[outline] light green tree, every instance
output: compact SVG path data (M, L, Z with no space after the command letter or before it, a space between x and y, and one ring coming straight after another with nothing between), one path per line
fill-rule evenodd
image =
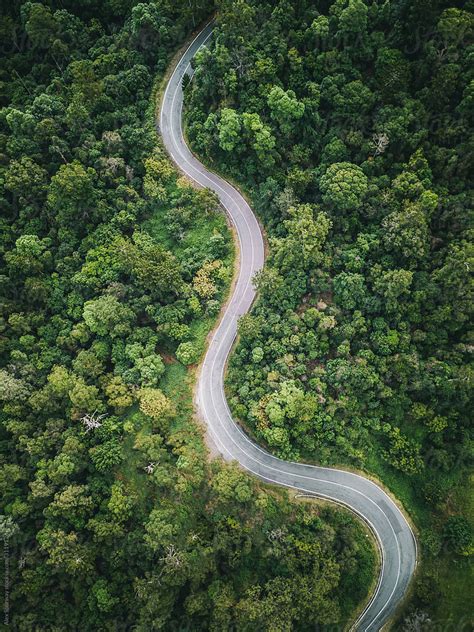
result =
M131 326L135 318L133 310L128 306L121 303L115 296L109 295L105 295L93 300L89 301L84 304L83 315L84 321L92 332L102 336L109 336L113 338L127 334L131 331Z
M286 91L278 86L274 86L269 93L267 102L270 109L272 118L278 122L282 131L288 134L294 130L295 121L299 120L303 116L305 109L305 104L297 100L295 92L291 90Z
M366 176L360 167L354 164L347 162L341 162L330 165L323 176L320 179L320 187L324 202L339 211L350 211L359 209L367 192L368 186L368 181Z
M221 113L221 117L218 125L219 135L219 145L224 151L231 152L238 146L241 141L241 122L239 114L234 110L230 108L224 108Z
M179 362L186 365L194 364L198 360L199 356L199 351L194 343L190 341L186 341L180 343L176 351L176 356Z

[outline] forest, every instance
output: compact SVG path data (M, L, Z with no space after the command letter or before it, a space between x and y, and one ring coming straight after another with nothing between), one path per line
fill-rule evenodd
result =
M474 251L473 232L474 2L410 0L368 2L361 0L219 0L214 40L197 56L194 82L186 87L187 136L198 156L245 191L269 235L269 256L265 269L254 279L260 296L252 312L240 320L238 342L227 374L227 392L233 413L260 444L282 458L347 467L376 477L396 495L414 521L421 544L422 562L401 630L472 629L472 571L474 504L472 464L472 324Z
M197 58L194 81L185 88L187 137L200 158L245 190L267 233L270 256L255 281L260 295L251 313L240 320L238 341L228 371L227 390L233 414L260 444L282 458L346 467L378 478L403 503L420 537L421 563L412 593L394 628L407 632L447 629L470 630L474 509L472 487L472 320L474 260L472 206L474 87L474 3L470 0L152 0L43 0L0 3L0 512L2 625L16 631L122 630L269 631L343 630L374 585L378 557L364 527L348 513L322 503L295 502L288 493L264 486L233 465L208 460L201 428L193 417L192 391L198 364L232 280L236 257L232 236L214 194L192 188L168 160L157 135L155 117L166 72L180 46L216 11L216 34Z
M213 193L192 188L168 160L158 138L154 117L165 72L183 41L216 9L212 2L179 0L143 3L132 0L34 2L15 0L1 4L0 119L0 510L2 629L26 631L233 630L284 632L346 625L368 594L375 579L377 555L365 528L347 512L326 505L292 501L288 493L260 485L236 466L208 460L201 429L193 418L192 392L197 364L233 276L234 249L230 231Z

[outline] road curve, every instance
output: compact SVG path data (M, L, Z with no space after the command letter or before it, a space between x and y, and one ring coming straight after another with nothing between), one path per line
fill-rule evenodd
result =
M417 553L415 537L404 515L390 497L375 483L359 475L342 470L284 461L269 454L253 442L233 420L224 394L224 374L226 362L236 336L238 318L249 311L255 296L252 277L264 265L264 245L261 230L254 214L248 204L237 190L217 175L207 170L188 149L182 133L182 110L183 104L182 81L185 74L192 75L191 61L197 51L211 38L213 27L211 22L197 35L180 59L166 87L161 106L159 125L164 144L172 159L183 172L198 185L212 189L218 196L236 230L240 245L240 265L238 279L221 321L211 339L202 365L197 388L197 406L215 444L225 459L238 461L243 467L264 481L295 489L305 495L315 495L344 505L364 519L375 535L379 544L382 560L378 584L367 606L354 624L353 629L373 632L380 630L404 595L415 569Z

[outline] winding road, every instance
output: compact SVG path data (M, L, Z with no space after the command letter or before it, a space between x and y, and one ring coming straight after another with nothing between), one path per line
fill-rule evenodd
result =
M218 196L236 230L240 246L240 263L238 279L219 325L212 336L201 368L197 389L197 406L215 445L225 459L238 461L243 467L264 481L294 489L303 495L316 496L333 501L345 506L360 516L368 525L377 539L382 557L378 583L368 604L353 625L353 629L373 632L380 630L392 614L405 593L415 570L417 554L416 541L410 526L397 504L375 483L359 475L346 471L281 460L271 455L254 443L233 420L224 394L224 375L226 362L237 334L237 324L239 317L248 312L255 297L255 289L252 283L253 276L264 265L264 244L260 227L252 210L239 192L222 178L206 169L189 150L184 139L182 129L182 115L183 101L182 82L185 74L192 76L191 60L212 35L213 25L211 22L197 35L180 59L167 84L161 106L159 129L168 152L181 171L200 186L212 189Z

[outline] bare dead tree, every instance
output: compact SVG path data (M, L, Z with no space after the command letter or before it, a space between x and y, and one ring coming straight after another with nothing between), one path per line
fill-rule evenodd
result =
M53 141L53 142L51 145L51 149L52 149L58 153L65 164L67 164L68 161L58 144Z
M281 528L277 528L268 532L267 536L268 538L271 542L280 541L284 538L285 534L284 530Z
M443 47L436 51L436 55L439 63L443 61L443 60L446 56L448 51L447 47Z
M98 415L96 410L91 414L86 413L81 419L81 423L85 426L87 432L100 428L102 424L102 420L107 416L106 412L105 414Z
M375 156L380 155L384 153L389 143L389 138L386 133L382 132L383 133L375 133L373 136L373 141L375 148Z
M231 54L233 68L241 79L248 71L249 67L249 63L245 52L243 48L237 47Z
M178 569L182 566L183 562L182 558L180 554L176 549L174 545L169 545L166 549L165 555L160 559L165 565L169 570L174 570Z
M145 470L147 474L151 474L153 473L156 466L155 463L151 462L145 467Z

